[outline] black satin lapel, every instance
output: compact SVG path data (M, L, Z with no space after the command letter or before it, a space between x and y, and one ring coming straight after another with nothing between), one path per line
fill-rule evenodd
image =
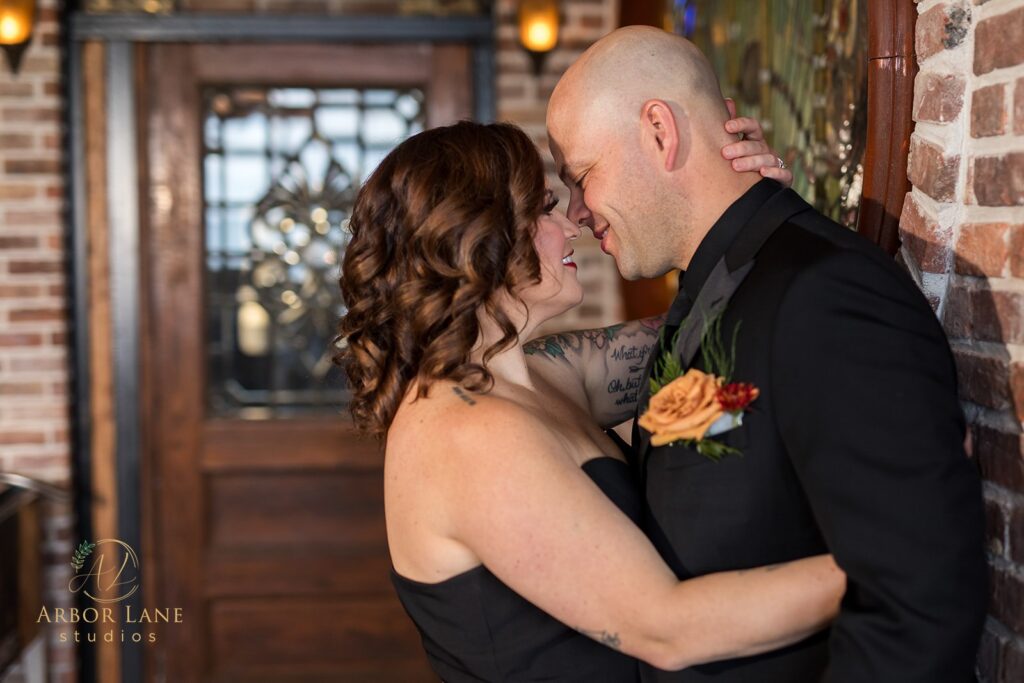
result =
M754 265L752 260L734 272L730 272L723 257L716 265L697 298L689 316L685 320L673 351L681 359L683 368L689 368L700 345L701 338L708 321L712 319L722 311Z

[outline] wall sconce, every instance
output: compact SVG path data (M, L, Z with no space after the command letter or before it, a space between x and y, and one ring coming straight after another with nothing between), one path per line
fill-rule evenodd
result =
M520 42L530 55L533 62L533 69L535 76L539 76L542 71L546 55L557 45L558 39L560 19L557 0L521 0L518 14Z
M8 65L13 75L17 73L25 50L32 39L36 16L36 0L0 0L0 44L7 56Z

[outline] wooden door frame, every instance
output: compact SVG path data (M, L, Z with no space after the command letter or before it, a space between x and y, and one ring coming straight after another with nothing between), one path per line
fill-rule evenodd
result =
M94 504L91 411L94 391L89 373L92 349L91 330L89 237L83 45L100 42L106 49L107 157L104 198L108 207L109 249L114 346L107 350L113 357L112 403L116 435L117 538L142 550L142 478L143 426L147 415L139 403L143 364L141 293L145 266L140 249L140 192L126 192L125 188L141 188L138 97L137 51L140 46L157 43L340 43L351 44L420 42L469 44L472 49L473 109L477 120L488 122L495 118L495 25L493 15L445 18L248 15L244 16L202 15L153 16L145 15L99 15L73 11L64 15L65 76L68 96L66 153L70 164L67 188L73 351L73 460L77 538L93 538L92 519ZM143 662L140 651L126 643L121 652L121 681L128 683L143 680ZM78 671L83 683L96 681L95 654L90 647L78 647ZM80 609L89 606L79 593Z

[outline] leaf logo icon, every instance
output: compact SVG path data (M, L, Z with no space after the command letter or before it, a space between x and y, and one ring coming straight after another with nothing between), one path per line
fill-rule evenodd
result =
M77 571L81 570L87 557L91 554L96 545L83 540L73 554L72 560L70 564Z

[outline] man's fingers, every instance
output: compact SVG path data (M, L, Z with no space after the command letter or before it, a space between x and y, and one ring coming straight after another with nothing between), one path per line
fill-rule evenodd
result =
M757 155L771 155L771 150L766 143L762 141L744 140L744 141L728 144L722 148L722 153L725 158L730 159L735 159Z
M759 171L762 177L769 178L776 180L785 186L790 187L793 181L793 173L788 169L768 166L764 166L759 169Z
M764 134L759 122L755 119L747 117L734 117L726 122L725 126L728 133L742 133L746 139L760 140L764 140Z
M777 167L777 158L771 154L756 154L758 155L746 156L735 159L731 162L734 170L739 171L751 171L763 167Z

